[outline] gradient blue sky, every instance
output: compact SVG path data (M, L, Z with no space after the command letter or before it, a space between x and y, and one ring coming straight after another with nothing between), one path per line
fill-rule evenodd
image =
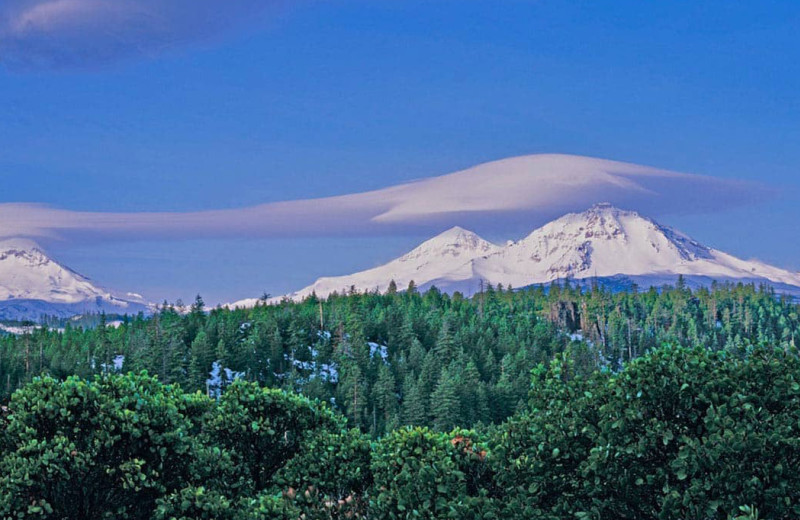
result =
M800 269L800 44L800 5L795 1L597 1L416 0L235 2L226 16L202 6L189 16L193 3L179 0L158 34L141 31L110 39L108 31L59 34L2 33L2 25L19 12L0 6L0 202L37 202L65 209L95 211L189 211L239 207L274 201L345 194L450 172L482 162L522 154L553 152L595 156L722 178L758 181L776 187L780 195L766 203L721 212L670 216L660 219L711 245L746 258L756 257L786 268ZM153 300L191 299L199 291L210 303L297 289L319 276L365 269L395 257L426 237L415 233L387 237L154 241L52 241L46 244L64 263L110 287L140 292ZM12 8L83 0L9 0ZM491 239L519 238L494 230Z

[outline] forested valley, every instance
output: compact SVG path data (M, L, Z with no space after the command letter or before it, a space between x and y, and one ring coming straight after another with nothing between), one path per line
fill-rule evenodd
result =
M392 288L387 294L357 293L243 309L206 309L200 296L190 307L164 304L153 317L139 316L91 328L37 329L29 334L0 337L0 422L0 518L384 518L787 519L800 517L800 358L796 349L800 307L763 286L721 284L692 292L679 281L676 287L613 293L598 286L586 291L568 284L517 290L493 286L472 297Z

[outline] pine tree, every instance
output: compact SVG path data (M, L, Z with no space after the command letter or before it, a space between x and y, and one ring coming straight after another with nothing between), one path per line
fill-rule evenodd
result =
M443 322L439 332L434 350L441 364L446 365L450 363L455 358L456 348L455 340L452 329L451 318L447 316L443 321Z
M205 303L201 296L198 294L195 299L194 303L192 304L186 321L188 322L186 326L187 341L193 341L193 340L199 332L205 321Z
M184 342L182 330L178 322L170 324L169 328L165 330L163 338L163 345L160 378L166 384L176 383L186 387L188 380L188 373L190 357L190 349Z
M373 389L373 402L380 412L380 423L375 429L375 434L393 430L397 427L398 417L398 403L395 378L387 365L383 364L379 370L378 377Z
M269 366L271 371L275 376L279 376L285 373L286 369L285 351L282 337L279 329L276 325L269 339Z
M407 425L416 426L428 425L428 414L423 386L412 373L406 380L403 386L404 390L404 394L402 410L403 423Z
M419 377L419 385L422 392L422 396L426 404L426 408L428 408L428 399L436 387L441 375L442 370L442 366L436 355L433 351L429 351L425 357Z
M95 331L95 340L94 355L97 363L99 363L99 368L102 373L110 373L114 371L113 362L113 355L111 343L108 337L107 321L104 311L100 316L100 322Z
M476 364L470 359L461 373L460 380L460 384L458 392L460 401L460 410L461 420L463 424L473 424L479 421L484 421L488 418L483 416L479 406L478 391L481 385L480 376Z
M191 351L191 357L189 371L189 389L196 390L206 391L206 382L209 377L212 365L215 360L215 353L205 331L201 330L192 342Z
M414 337L408 355L408 363L409 369L417 373L421 372L426 356L426 352L419 340Z
M366 416L370 397L364 376L358 364L351 359L347 359L342 363L340 363L339 375L340 379L337 389L337 396L336 401L342 409L344 414L350 421L352 426L360 429L366 431L367 420Z
M443 373L431 397L431 410L433 418L433 424L435 428L441 431L449 431L461 423L460 410L460 404L458 395L459 387L459 382L454 374L447 368Z

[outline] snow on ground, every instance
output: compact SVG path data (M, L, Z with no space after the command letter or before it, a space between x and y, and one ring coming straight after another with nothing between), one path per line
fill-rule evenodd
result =
M379 355L384 362L388 362L388 347L385 345L381 345L377 343L373 342L368 342L368 346L370 347L370 357L374 357L376 354Z
M41 327L37 326L24 326L10 325L0 324L0 331L10 334L17 335L29 334Z

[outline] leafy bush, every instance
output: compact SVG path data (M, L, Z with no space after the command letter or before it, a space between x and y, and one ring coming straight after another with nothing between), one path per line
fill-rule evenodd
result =
M486 454L484 450L472 444L469 438L458 432L453 435L432 432L426 428L408 428L395 431L377 443L372 466L375 482L376 495L372 503L371 513L377 517L390 519L495 518L494 503L488 495L488 490L476 487L471 489L469 472L474 464L483 465Z
M368 510L369 490L373 482L371 470L371 443L366 435L355 429L342 432L324 432L307 437L300 453L292 459L276 474L275 479L278 486L308 518L366 518Z
M157 509L152 520L235 520L242 515L228 498L215 491L200 487L187 487L159 500Z
M800 515L800 475L794 468L800 457L800 439L797 435L797 426L800 422L800 361L794 352L756 350L742 360L725 353L711 353L703 349L668 349L660 350L633 363L615 379L607 402L600 407L599 436L582 474L585 480L596 484L589 488L593 513L624 518L724 518L738 511L740 503L756 504L760 513L771 519L796 518Z
M571 357L559 356L546 368L540 365L532 371L532 381L528 410L512 418L498 430L494 440L496 447L493 463L497 472L497 482L505 494L504 509L506 515L515 518L550 518L569 517L578 509L583 493L583 482L578 475L596 442L598 415L597 403L602 401L609 375L598 372L583 376Z
M102 518L116 516L128 518L148 518L158 498L183 486L189 476L189 468L196 445L191 435L192 425L186 413L195 404L177 388L162 385L152 377L143 374L112 377L98 377L89 383L73 376L62 383L48 377L37 379L14 394L9 405L8 450L0 461L0 512L4 517L25 518Z
M505 424L496 439L497 481L507 495L505 516L519 518L589 518L652 519L723 519L741 516L740 503L753 504L767 519L797 518L800 513L800 474L790 469L800 461L800 439L796 434L800 418L800 362L795 351L755 350L742 358L700 349L662 348L632 363L614 377L600 373L581 377L566 358L554 362L548 370L535 369L530 410Z
M237 517L237 520L297 520L301 518L301 514L299 510L292 505L291 501L286 500L284 497L266 494L262 494L258 499L245 501L242 510L241 516Z
M0 459L9 450L13 449L11 437L8 430L9 422L9 412L7 407L0 405Z
M145 374L98 377L93 380L39 378L15 393L0 419L0 519L122 518L135 520L368 519L532 519L743 520L800 518L800 358L795 350L758 348L714 353L703 349L661 348L633 362L617 373L587 370L585 350L578 359L566 355L534 370L527 410L487 434L462 429L443 434L424 428L403 428L374 441L358 430L345 430L344 420L323 406L299 396L243 382L233 383L217 402L198 394L188 395Z
M304 440L322 432L341 430L342 422L328 408L297 395L278 390L262 388L257 384L237 380L223 393L215 410L208 418L205 425L205 431L213 444L231 452L235 464L249 476L256 491L261 492L271 485L273 475L301 450Z

